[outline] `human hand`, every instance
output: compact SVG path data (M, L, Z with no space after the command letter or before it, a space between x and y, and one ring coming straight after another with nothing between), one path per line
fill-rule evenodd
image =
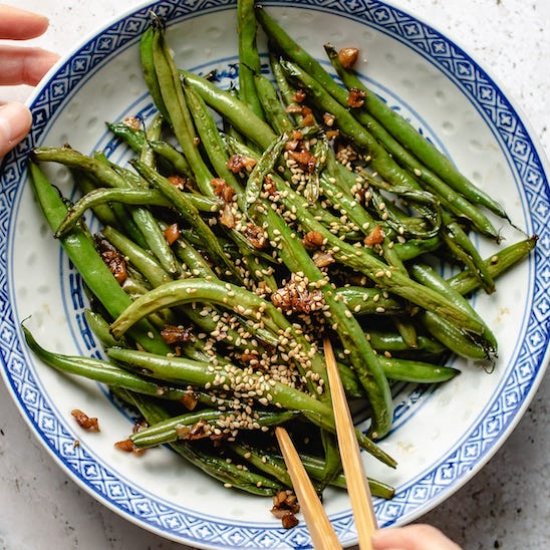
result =
M383 529L376 532L372 538L373 546L374 550L460 550L460 547L450 540L437 529L429 525L423 524L416 524L400 528Z
M50 52L37 48L29 47L25 48L9 45L0 45L0 85L16 85L21 84L36 85L50 68L57 61L58 56ZM0 39L23 40L34 38L43 34L48 26L48 18L5 5L0 5ZM0 104L0 158L18 144L26 135L30 129L32 121L31 113L25 106L18 103L13 102Z

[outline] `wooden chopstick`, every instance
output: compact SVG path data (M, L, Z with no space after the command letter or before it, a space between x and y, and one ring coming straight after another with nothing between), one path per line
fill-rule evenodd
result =
M324 509L306 472L299 456L286 429L280 426L275 429L276 436L291 479L293 487L295 492L307 525L315 550L336 550L342 548Z
M377 521L375 516L368 482L362 461L353 423L341 381L330 341L325 338L324 343L324 351L336 426L337 437L348 493L350 498L361 550L372 550L371 536L377 528Z

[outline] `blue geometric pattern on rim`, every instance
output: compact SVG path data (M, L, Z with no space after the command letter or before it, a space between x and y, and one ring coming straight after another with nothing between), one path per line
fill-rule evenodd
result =
M548 185L539 157L521 120L502 93L483 70L463 51L438 32L408 15L377 0L294 0L268 3L272 5L301 5L346 16L371 26L401 41L430 60L456 82L500 137L522 183L530 213L532 230L541 237L534 258L533 306L527 321L526 337L519 352L516 367L504 382L500 393L494 397L489 409L472 431L445 459L422 478L403 490L392 501L376 503L376 511L381 524L390 524L416 510L454 484L490 451L510 425L536 380L548 347L550 306L546 291L550 280L550 230L546 224L550 205ZM23 409L39 435L71 473L76 476L98 496L123 512L156 529L187 542L230 548L286 547L309 548L309 539L302 528L287 531L229 524L182 512L157 502L120 480L80 448L75 448L72 439L55 416L25 362L10 303L6 263L12 205L25 175L27 156L50 120L88 72L141 33L148 24L147 10L152 6L170 22L201 11L215 10L236 3L232 0L166 0L140 10L119 21L91 40L67 62L44 88L33 104L34 125L30 136L5 159L0 194L0 350L6 377ZM347 543L356 537L351 515L345 514L334 519L334 525L341 539Z

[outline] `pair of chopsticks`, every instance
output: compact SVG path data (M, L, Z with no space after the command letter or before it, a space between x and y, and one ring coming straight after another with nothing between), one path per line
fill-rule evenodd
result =
M372 550L371 536L377 528L377 524L367 479L362 462L353 424L330 341L325 339L324 350L331 393L338 441L347 488L350 498L361 550ZM288 471L315 548L331 550L341 548L339 541L291 440L285 428L277 427L276 434Z

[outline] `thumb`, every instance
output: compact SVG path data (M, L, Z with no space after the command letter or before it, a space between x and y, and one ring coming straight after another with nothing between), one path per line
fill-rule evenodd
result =
M437 529L429 525L421 524L414 524L400 528L393 528L376 531L372 538L374 550L461 550L460 547L450 540Z
M18 103L8 103L0 106L0 158L12 149L26 136L30 129L32 122L32 117L30 112L27 107Z

